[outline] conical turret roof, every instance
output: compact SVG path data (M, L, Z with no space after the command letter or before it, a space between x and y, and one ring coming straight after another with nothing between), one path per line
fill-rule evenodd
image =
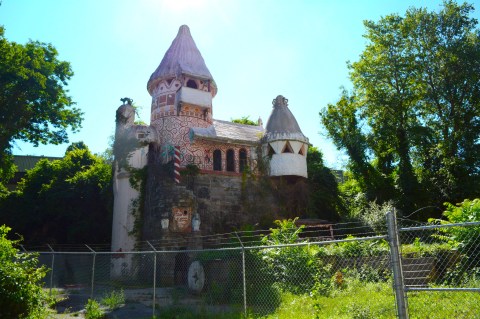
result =
M288 107L288 100L281 95L278 95L273 101L273 109L271 114L267 122L265 130L264 140L269 141L281 139L293 140L297 140L309 143L308 140L303 134L295 118Z
M183 74L206 80L210 80L213 81L213 78L205 63L203 58L192 37L188 25L182 25L179 29L178 34L165 54L159 66L152 74L148 82L147 87L150 93L157 81L166 78L177 77Z

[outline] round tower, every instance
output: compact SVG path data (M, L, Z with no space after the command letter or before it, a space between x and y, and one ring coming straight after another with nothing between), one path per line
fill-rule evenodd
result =
M269 159L269 176L298 176L308 178L306 159L309 142L307 137L304 136L295 118L288 107L288 100L279 94L273 101L273 109L266 126L264 135L262 138L262 151L263 157Z
M197 149L189 143L189 128L194 127L205 128L212 125L212 98L217 94L217 86L205 63L203 58L192 37L188 26L182 25L171 45L165 54L160 64L148 81L147 88L152 97L151 114L151 125L157 129L159 138L159 143L163 148L162 153L165 161L172 160L174 147L179 147L181 151L181 166L185 166L187 162L191 162L197 157L203 156L203 150Z

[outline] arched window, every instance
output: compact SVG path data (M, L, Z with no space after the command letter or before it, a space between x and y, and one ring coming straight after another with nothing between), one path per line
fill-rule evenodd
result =
M213 155L213 170L217 171L221 171L222 169L222 156L221 151L217 149L218 150L214 150Z
M247 168L247 151L243 148L239 150L239 171L242 172Z
M186 86L190 88L197 89L198 89L198 85L197 85L196 81L195 81L191 79L190 78L187 82Z
M234 172L235 170L235 163L234 154L234 150L230 149L228 149L226 155L226 170L229 171Z

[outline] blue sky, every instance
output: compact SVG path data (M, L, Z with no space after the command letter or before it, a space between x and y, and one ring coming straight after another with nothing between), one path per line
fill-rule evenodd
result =
M341 86L350 87L346 62L357 60L365 45L363 20L374 20L391 13L403 13L411 6L439 9L442 1L345 0L341 1L225 0L78 0L3 0L0 9L0 24L5 27L7 40L24 43L30 39L53 44L59 52L60 59L69 61L75 74L68 86L70 95L84 113L83 127L79 133L70 135L70 142L84 141L93 152L100 153L107 149L109 137L114 133L115 110L121 104L120 98L127 96L144 109L140 110L140 118L148 123L151 99L146 89L147 82L152 72L156 69L182 24L188 24L193 37L220 90L213 101L213 118L228 120L248 115L254 121L260 116L266 124L272 106L271 101L280 94L288 98L290 108L310 142L321 150L328 165L339 168L346 162L345 158L325 136L319 120L318 112L329 103L335 103L339 97ZM67 145L34 147L25 143L17 143L13 154L63 156ZM478 19L480 15L475 11L474 16Z

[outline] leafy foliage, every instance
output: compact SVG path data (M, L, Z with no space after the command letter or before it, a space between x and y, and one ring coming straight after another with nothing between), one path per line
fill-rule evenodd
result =
M455 247L463 254L461 262L457 266L459 269L454 270L453 273L464 274L470 268L474 267L480 263L480 251L479 247L480 239L480 226L463 226L443 228L438 229L439 234L435 235L435 237L446 240L451 245ZM449 221L435 220L429 220L432 222L439 222L443 224L453 223L476 222L480 222L480 199L477 198L473 200L466 199L462 202L456 205L449 203L445 203L446 209L443 214ZM459 277L453 275L450 277Z
M88 299L87 303L85 307L85 318L88 319L100 319L105 318L105 314L103 310L101 309L100 305L96 300L92 299Z
M106 306L111 310L114 310L120 308L124 303L125 305L125 295L123 289L116 291L114 290L107 294L101 299L100 303Z
M443 214L449 220L447 221L430 219L430 222L438 222L442 224L473 222L480 222L480 199L478 198L473 200L466 199L462 202L456 205L447 202L445 203L446 209ZM467 226L465 227L455 227L439 229L440 232L446 235L446 237L441 237L447 239L451 243L456 244L461 249L469 251L478 239L479 241L480 233L480 226Z
M9 155L14 140L20 140L32 143L35 145L48 143L57 144L68 142L67 128L69 128L74 132L79 129L82 119L82 112L75 107L65 88L67 82L73 74L69 63L58 59L58 52L52 45L34 41L30 41L24 45L8 41L4 35L4 28L0 26L0 103L2 110L0 117L0 172L1 178L6 178L6 172L10 170L12 162L3 157Z
M47 272L45 267L38 267L37 262L38 262L37 255L28 253L20 253L16 247L20 241L18 240L10 240L6 237L11 229L3 224L0 228L0 313L1 317L6 319L29 318L40 318L44 311L44 304L46 297L42 289L41 281Z
M418 258L421 257L440 257L452 251L456 247L450 243L443 243L445 242L427 244L423 242L417 237L412 244L406 244L402 245L402 255L405 256Z
M271 248L267 248L259 252L269 271L274 277L276 283L278 283L282 289L296 294L309 293L315 290L320 293L328 293L330 285L331 271L330 266L322 264L321 260L317 256L320 250L315 246L290 246L292 247ZM274 221L278 228L271 229L271 233L263 238L262 242L266 245L277 245L297 243L303 227L297 227L294 220Z
M368 241L352 240L356 237L351 236L347 236L346 240L351 240L325 246L325 254L329 256L341 257L345 258L360 257L365 257L385 255L389 254L389 248L388 243L384 240L366 240Z
M322 123L338 148L346 152L350 160L348 166L356 185L365 196L367 202L376 201L379 205L392 199L397 208L406 213L427 205L436 205L445 201L459 201L465 198L477 196L480 192L479 183L480 150L478 139L480 132L479 110L480 102L480 34L477 28L477 20L471 17L473 6L446 0L440 12L429 12L425 9L410 8L403 16L393 14L382 18L377 22L365 21L367 45L357 61L349 65L353 88L352 92L343 91L339 100L334 104L329 104L321 113ZM422 210L424 220L430 216L438 216L435 210Z
M456 205L449 203L445 203L446 209L443 215L447 218L449 222L453 223L472 222L476 222L480 221L480 197L472 200L466 199L462 202Z
M386 216L387 212L390 212L394 210L393 202L391 201L384 202L383 204L378 204L374 201L368 203L364 211L359 215L360 219L363 223L371 228L378 233L385 233L387 229L386 220Z
M110 240L111 222L112 190L111 182L112 176L112 168L100 158L90 153L89 149L76 149L66 154L63 159L54 161L42 160L31 170L19 184L17 190L0 199L0 223L5 223L11 225L24 235L28 242L75 243L107 242Z
M234 123L242 124L247 125L257 126L258 124L258 123L253 121L249 119L249 116L244 116L239 119L232 119L231 121Z
M75 142L70 144L67 148L65 152L65 155L70 152L76 149L88 149L87 145L82 141L78 141L80 142Z
M316 217L332 221L337 221L339 218L339 212L344 209L343 205L340 200L337 180L330 169L325 166L323 160L323 154L315 147L309 147L307 155L307 166L309 191L307 211L308 216Z

